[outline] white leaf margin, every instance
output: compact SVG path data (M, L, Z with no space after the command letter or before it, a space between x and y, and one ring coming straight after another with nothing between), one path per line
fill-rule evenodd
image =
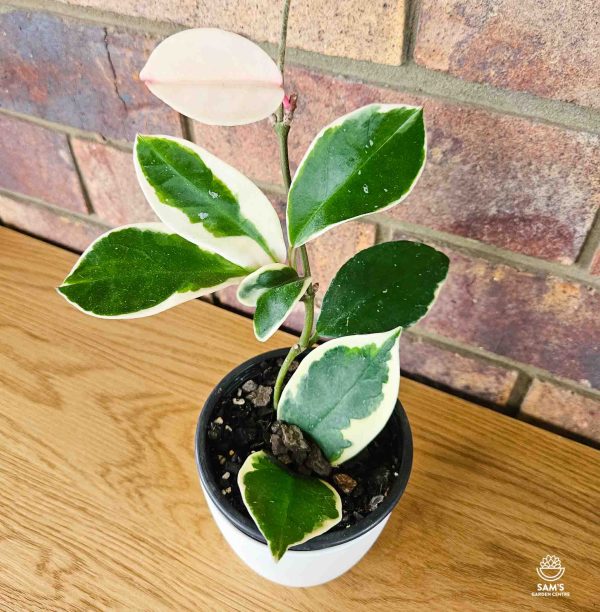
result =
M288 204L286 207L286 226L288 229L288 241L292 244L289 234L289 227L290 227L288 215L289 207L289 197L296 179L299 175L302 168L312 150L318 141L328 129L339 126L353 115L363 111L370 107L379 107L379 112L383 113L402 108L417 110L423 109L421 106L417 106L402 104L384 104L372 103L354 110L338 118L323 128L316 136L305 153L300 162L293 177L288 194ZM319 231L311 235L301 243L292 245L295 249L317 238L326 232L344 223L348 222L385 211L399 204L410 195L421 176L426 165L428 148L426 122L423 114L424 132L424 145L423 149L424 155L423 163L415 178L406 193L397 200L375 211L362 214L348 218L330 225Z
M393 413L398 397L400 382L400 357L399 345L402 328L399 327L388 332L347 336L328 341L311 351L302 361L284 388L278 405L277 418L286 421L285 416L282 412L288 397L297 394L300 383L307 376L310 366L321 359L327 352L339 346L351 348L361 347L371 344L375 344L380 347L389 339L396 335L395 341L391 351L391 357L388 363L388 380L383 387L383 397L379 406L368 416L362 419L351 419L349 427L341 431L342 436L350 443L336 460L332 461L332 465L337 466L343 463L357 454L367 446L380 432L384 427Z
M249 268L256 268L273 262L266 252L251 237L241 236L217 237L204 228L203 223L192 223L186 214L177 208L162 203L143 173L137 154L138 134L133 148L133 159L137 179L148 203L161 220L176 233L203 248L219 254L235 264ZM172 141L190 150L198 155L215 176L220 179L238 199L240 214L252 222L280 261L285 261L287 253L281 225L278 215L267 197L253 182L240 172L208 151L190 141L180 138L164 135L149 135L150 137Z
M333 492L338 514L338 518L330 519L326 519L313 531L308 533L301 539L287 547L286 552L290 547L299 545L307 541L325 533L328 531L342 520L343 513L341 497L337 491L332 485L321 479L317 479ZM269 541L261 528L251 508L246 502L245 492L247 487L244 482L244 478L246 474L256 471L253 464L253 459L261 456L268 456L264 451L258 451L250 454L244 462L238 473L238 484L243 502L257 527L267 542ZM278 560L274 558L275 563L282 559Z
M101 319L133 319L146 317L154 315L186 302L214 292L240 282L243 276L230 279L221 284L189 292L178 292L173 294L164 301L150 308L130 313L112 316L104 315L99 315L84 309L60 291L60 287L56 288L57 293L69 303L82 313ZM150 231L172 235L177 234L161 222L148 222L150 223L131 224L118 227L105 232L93 241L80 256L66 277L67 279L76 269L85 256L92 251L97 243L112 233L132 228L144 231Z

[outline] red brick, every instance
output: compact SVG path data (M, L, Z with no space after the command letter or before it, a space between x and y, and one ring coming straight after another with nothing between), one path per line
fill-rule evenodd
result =
M0 196L0 220L6 225L79 252L83 251L93 240L106 231L105 227L93 220L75 216L57 209L35 204L23 202Z
M287 90L300 93L299 105L290 135L290 155L294 169L319 129L339 116L370 102L400 102L424 105L429 144L428 164L416 188L404 204L390 211L391 216L428 227L478 240L516 252L569 264L577 257L600 202L600 181L597 171L600 160L600 139L596 136L574 132L513 117L357 83L292 67L287 76ZM249 127L221 128L196 126L196 135L200 143L254 179L271 183L280 182L277 144L271 125L266 121Z
M469 396L476 400L481 400L502 406L506 405L518 375L515 370L506 369L475 358L468 357L432 344L404 333L401 339L400 363L403 373L423 378L432 383Z
M316 300L320 303L331 281L339 269L344 263L358 252L373 245L375 241L376 228L374 225L357 221L343 224L327 232L307 245L311 266L311 273L315 282L319 282L319 289Z
M449 256L451 261L448 279L430 313L419 325L424 329L465 344L472 345L526 364L531 364L559 376L571 379L586 386L600 388L600 295L598 291L574 282L538 273L521 271L509 266L467 256L457 252L442 248Z
M395 95L390 90L364 85L317 73L299 67L288 67L286 74L286 91L299 93L298 106L289 136L290 164L293 172L315 136L326 125L341 115L370 102L384 100L384 96ZM196 137L199 143L255 180L281 185L278 140L268 119L248 126L224 128L195 124Z
M407 205L392 209L390 216L470 238L513 251L566 264L574 263L600 204L600 177L597 171L600 160L600 140L596 137L485 111L439 103L425 102L425 110L429 128L428 164Z
M415 52L415 62L429 68L445 71L466 80L488 83L498 87L530 92L540 96L578 103L585 106L600 107L600 65L597 60L600 47L600 30L597 17L598 7L596 0L581 0L577 2L562 2L547 0L481 0L477 2L423 0Z
M66 136L27 122L17 120L0 114L0 165L2 169L0 176L0 188L41 199L62 208L85 213L87 209L76 170L71 155Z
M12 10L0 14L0 55L3 59L0 71L0 105L5 108L89 131L98 132L107 137L131 141L137 132L161 132L180 135L179 116L151 94L138 79L138 74L150 52L158 41L138 33L129 33L43 13L33 13L20 10Z
M142 193L136 178L131 153L119 150L100 143L77 139L72 139L73 150L86 185L94 210L102 220L113 226L146 221L154 221L158 220Z
M249 177L255 180L276 185L282 184L280 169L278 158L279 152L276 136L269 120L266 120L244 126L228 127L211 126L198 123L194 124L195 139L199 145L221 158ZM293 134L296 128L292 128Z
M521 412L524 416L531 417L550 424L600 442L600 400L579 394L571 390L557 386L551 383L538 380L534 380L523 402Z
M157 44L161 41L162 37L152 37L117 29L108 29L106 41L110 58L116 77L113 83L115 89L126 113L126 124L124 128L124 137L132 141L136 133L163 133L177 135L181 135L180 115L157 98L153 96L139 78L139 73Z

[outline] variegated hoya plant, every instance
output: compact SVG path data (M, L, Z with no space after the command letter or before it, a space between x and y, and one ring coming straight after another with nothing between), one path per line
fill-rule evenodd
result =
M244 175L197 144L165 135L137 135L132 159L142 192L161 222L128 225L106 232L88 247L58 290L75 307L92 316L120 319L150 316L189 300L235 284L240 303L254 307L254 331L259 341L266 341L283 323L300 300L306 312L304 330L282 365L273 396L278 419L297 426L318 444L331 464L338 465L356 455L382 430L394 410L399 386L399 340L401 331L426 315L448 271L448 257L427 245L406 240L379 244L361 251L342 266L325 293L316 325L314 318L316 283L311 274L306 244L338 225L395 206L408 196L425 164L426 140L422 108L397 104L369 104L333 121L315 137L291 181L287 159L287 137L295 105L295 95L285 96L282 73L289 2L285 5L283 34L278 66L261 48L239 35L215 29L193 29L180 32L158 44L140 75L150 90L178 112L206 124L230 126L258 121L272 115L281 147L283 178L287 188L287 248L278 216L266 196ZM341 500L335 488L325 481L292 473L263 450L249 455L237 476L244 503L267 541L274 558L279 560L288 548L327 531L342 519ZM331 338L307 354L284 387L283 380L293 360L322 338Z

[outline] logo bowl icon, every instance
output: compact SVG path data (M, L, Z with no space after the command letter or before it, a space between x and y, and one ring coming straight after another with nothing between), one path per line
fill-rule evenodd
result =
M560 579L564 575L565 569L561 564L560 557L548 555L541 560L538 568L536 568L539 577L548 582L554 582Z

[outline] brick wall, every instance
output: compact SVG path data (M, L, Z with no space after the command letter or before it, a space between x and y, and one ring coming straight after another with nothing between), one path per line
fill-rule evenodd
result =
M419 239L444 250L453 260L449 280L430 316L403 337L403 372L512 415L600 443L600 170L600 62L595 1L523 0L389 0L325 3L314 0L292 0L286 88L301 95L290 142L292 165L296 165L315 133L333 118L372 101L424 104L429 137L429 160L421 181L405 206L336 228L309 246L316 275L324 289L339 266L356 251L380 241L404 238ZM279 26L279 3L272 0L146 0L18 0L0 9L0 219L5 224L79 251L107 227L153 218L136 183L130 158L135 132L168 133L194 139L247 174L269 194L281 215L284 207L275 140L268 122L234 128L211 128L180 117L147 92L136 76L157 41L184 26L217 26L244 33L273 53ZM217 296L222 305L240 309L230 289ZM300 324L297 314L288 323L293 327Z

